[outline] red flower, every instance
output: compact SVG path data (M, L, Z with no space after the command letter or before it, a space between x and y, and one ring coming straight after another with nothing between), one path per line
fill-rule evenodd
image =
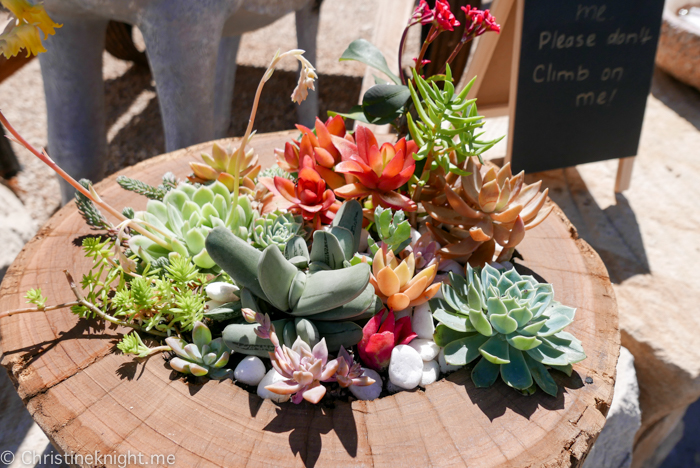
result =
M279 194L293 204L288 209L293 213L302 215L305 220L309 221L313 220L314 229L319 229L322 224L328 224L333 220L340 205L331 189L327 189L326 182L316 170L311 157L305 156L298 174L298 178L296 184L290 180L282 177L274 177L274 184Z
M355 133L356 144L348 143L340 149L344 160L335 167L336 172L348 174L355 176L359 182L345 185L335 190L336 194L344 198L360 198L372 196L374 204L406 211L414 211L416 207L415 202L395 191L409 180L415 171L415 162L412 156L418 150L415 141L406 141L404 137L394 145L386 143L379 148L376 138L368 128L359 126Z
M450 10L450 6L447 0L436 0L436 3L434 11L435 21L438 27L443 30L451 31L455 30L453 29L461 24L457 21L454 15Z
M416 7L412 16L412 24L419 22L423 25L426 25L432 23L434 19L434 12L430 8L426 1L427 0L420 0L420 4Z
M496 24L496 19L491 15L489 10L484 11L467 6L461 7L470 23L471 24L466 25L463 37L463 42L468 36L476 37L488 31L500 32L500 25Z
M303 134L301 141L286 142L284 151L276 150L278 165L287 172L298 172L304 159L307 155L315 161L315 169L328 184L332 188L336 188L345 184L344 178L340 175L333 172L332 168L341 160L340 153L333 142L333 137L345 137L346 133L344 120L339 115L327 120L325 124L316 118L315 133L310 129L301 125L295 125Z
M381 319L386 313L386 309L384 309L369 320L363 328L363 337L358 346L358 352L361 359L366 366L377 371L382 371L386 369L390 363L391 353L395 346L409 344L417 335L412 330L411 324L409 315L395 321L394 310L389 311L387 316L380 328Z

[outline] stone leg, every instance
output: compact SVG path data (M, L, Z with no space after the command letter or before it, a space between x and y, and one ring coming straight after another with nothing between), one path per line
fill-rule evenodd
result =
M107 20L83 17L75 18L54 15L53 19L64 26L47 43L48 52L39 55L46 99L48 123L48 151L52 158L75 179L86 178L96 182L104 176L104 165L107 153L104 100L104 87L102 75L102 58ZM62 200L64 204L72 199L75 190L61 179Z
M215 138L225 138L231 123L232 100L234 92L235 78L237 67L236 60L240 42L241 36L232 36L228 37L223 37L219 46L215 82L214 106Z
M296 12L296 22L297 40L298 48L302 49L306 51L305 56L316 68L317 64L317 38L320 15L320 8L322 0L311 0L306 6ZM297 109L298 122L308 127L312 128L319 111L319 87L317 82L315 91L310 91L307 98Z
M215 135L214 114L214 90L218 53L225 19L239 6L241 2L223 2L219 0L156 0L146 6L139 23L147 47L150 66L155 79L165 134L167 152L213 139Z

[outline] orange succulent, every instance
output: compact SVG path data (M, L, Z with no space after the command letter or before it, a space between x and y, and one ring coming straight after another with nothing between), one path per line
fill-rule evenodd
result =
M214 143L211 156L205 153L200 154L206 164L191 162L190 166L193 171L193 175L188 176L188 180L193 183L203 183L212 182L217 180L221 182L232 192L235 186L235 175L237 169L238 171L240 184L239 185L241 191L247 193L252 193L255 189L255 178L260 171L261 167L258 163L258 156L254 154L253 148L249 149L243 157L239 156L238 149L232 151L221 148L218 144Z
M348 184L336 189L335 193L344 198L362 198L371 196L374 205L407 211L416 211L416 204L412 200L396 191L410 179L415 170L415 162L412 155L418 150L415 141L406 141L404 137L394 145L385 142L380 148L376 139L368 128L359 126L355 133L355 144L349 143L341 148L343 161L335 167L336 172L347 174L356 177L358 182Z
M393 310L402 310L408 307L413 307L425 303L437 293L442 283L432 284L437 272L437 265L434 264L415 274L415 259L412 252L400 263L391 249L380 248L374 256L370 278L370 282L374 286L376 295L380 297L384 303Z

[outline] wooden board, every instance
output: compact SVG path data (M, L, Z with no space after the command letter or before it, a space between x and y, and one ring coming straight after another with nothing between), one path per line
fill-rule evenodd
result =
M175 455L175 466L457 466L579 466L603 426L612 397L619 343L617 307L608 275L598 255L581 238L558 208L542 225L531 231L518 249L524 259L520 262L554 285L556 299L579 310L569 330L581 339L589 358L575 366L573 378L554 373L561 387L556 399L540 391L527 398L499 382L491 389L475 389L465 368L422 390L412 391L370 402L336 403L334 407L274 403L262 400L229 381L190 386L174 375L158 355L142 365L114 352L115 339L125 330L105 328L98 323L79 320L67 310L11 316L0 320L2 361L34 419L62 452L86 455L94 453L128 455ZM77 277L90 265L71 241L90 232L71 203L59 211L26 246L8 271L0 289L0 312L24 306L22 296L29 287L40 286L52 304L73 299L61 270L70 269ZM212 146L203 144L148 160L119 172L155 184L167 170L181 177L189 172L187 163ZM95 186L105 200L117 207L145 208L145 200L116 186L114 175ZM285 132L256 136L252 143L266 164L272 164L272 151L298 132Z

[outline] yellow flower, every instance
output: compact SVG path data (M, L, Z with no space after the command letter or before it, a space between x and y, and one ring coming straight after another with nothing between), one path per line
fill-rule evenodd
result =
M43 31L45 38L55 34L55 28L59 28L62 26L52 21L42 5L32 5L26 0L0 0L0 2L16 16L18 20L23 21L30 25L34 25Z
M0 52L7 58L17 55L22 48L26 49L27 53L27 57L46 51L41 42L39 31L36 27L28 24L23 24L13 27L10 31L0 36Z

